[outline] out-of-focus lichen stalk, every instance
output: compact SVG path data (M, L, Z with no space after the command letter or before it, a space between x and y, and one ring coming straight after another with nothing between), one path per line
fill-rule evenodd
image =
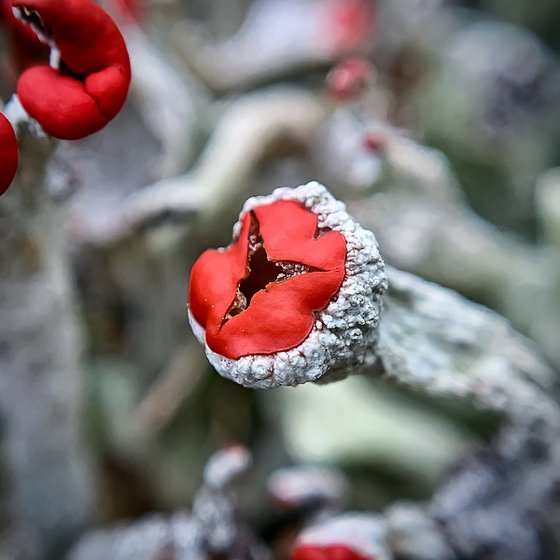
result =
M263 160L281 146L285 153L286 148L296 149L309 145L318 125L326 117L323 105L303 90L292 88L271 88L244 97L232 103L224 113L197 164L189 174L160 181L131 197L125 206L123 223L132 230L144 227L165 215L197 217L197 235L207 241L216 235L215 224L230 221L235 208L241 205L251 187L253 174Z
M60 558L60 551L85 523L89 516L92 495L91 470L86 452L80 440L82 388L79 363L81 339L73 305L73 297L57 209L51 201L45 187L45 170L52 147L49 141L23 137L20 142L24 163L12 189L0 201L0 306L2 313L0 324L0 418L2 425L2 469L5 474L3 504L10 518L25 537L36 541L37 555L22 553L21 559ZM12 558L19 552L11 548L5 552ZM13 542L13 534L6 537Z

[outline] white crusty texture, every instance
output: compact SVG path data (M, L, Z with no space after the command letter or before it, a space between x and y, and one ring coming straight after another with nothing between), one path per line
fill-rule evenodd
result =
M268 355L250 355L234 360L213 352L206 344L204 330L189 313L189 320L196 336L205 346L207 357L219 374L244 386L252 388L265 389L281 386L291 386L313 381L327 382L343 378L369 364L374 360L373 349L378 337L378 327L382 306L382 296L387 287L384 265L379 253L376 240L372 232L365 230L347 213L345 205L334 198L322 184L313 182L296 188L278 188L271 195L251 198L246 202L240 216L240 220L234 227L234 240L239 234L243 216L258 206L281 200L293 200L301 202L318 216L318 227L338 231L344 235L347 245L346 275L339 292L326 308L317 314L317 320L309 336L298 346L290 350Z

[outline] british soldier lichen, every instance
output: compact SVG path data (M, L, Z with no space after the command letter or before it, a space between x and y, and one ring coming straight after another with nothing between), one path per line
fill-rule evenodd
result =
M343 204L335 200L321 184L311 183L302 187L277 189L270 197L256 197L247 201L235 230L234 241L227 249L206 251L193 266L189 291L189 317L195 333L206 346L208 357L219 373L246 386L263 388L281 385L292 385L325 377L343 377L366 362L369 351L376 339L382 294L386 286L382 263L373 234L361 228L346 212Z

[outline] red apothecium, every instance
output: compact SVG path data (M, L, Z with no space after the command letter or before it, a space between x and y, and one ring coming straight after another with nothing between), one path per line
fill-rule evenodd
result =
M206 343L212 351L233 359L252 354L269 354L294 348L307 337L315 322L315 313L325 307L337 292L345 276L346 244L343 234L331 231L320 234L317 229L317 216L295 201L278 201L271 204L259 206L244 216L239 236L227 250L208 250L198 260L192 269L189 296L190 309L197 322L206 329Z
M61 139L78 139L100 130L118 113L125 101L130 83L130 63L125 43L116 25L103 9L91 0L13 0L12 4L23 20L38 28L59 50L61 58L60 68L54 68L46 65L33 67L24 72L18 82L17 92L23 106L30 116L38 121L46 133Z

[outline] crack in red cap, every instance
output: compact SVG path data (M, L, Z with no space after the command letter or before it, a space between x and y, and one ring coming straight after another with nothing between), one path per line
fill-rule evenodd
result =
M8 189L12 182L17 171L19 158L18 153L18 146L15 132L9 120L0 112L0 197Z
M194 319L205 329L207 345L212 351L232 359L255 354L270 354L295 348L306 339L313 327L316 313L324 309L337 293L345 277L346 243L344 236L336 231L317 231L318 217L298 202L281 200L270 204L258 206L242 218L240 236L225 250L206 250L192 268L189 291L189 306Z
M45 65L33 67L24 72L18 82L17 93L23 106L30 116L39 122L46 133L61 139L78 139L100 130L117 114L126 100L131 74L129 57L124 40L116 25L104 10L91 0L12 0L12 6L28 10L37 14L44 25L46 33L52 36L61 55L61 69L56 69Z
M19 71L38 63L45 62L48 60L48 47L40 42L38 38L30 27L17 20L12 11L12 4L11 0L0 0L0 23L4 23L8 26L9 39L9 50L12 60Z

